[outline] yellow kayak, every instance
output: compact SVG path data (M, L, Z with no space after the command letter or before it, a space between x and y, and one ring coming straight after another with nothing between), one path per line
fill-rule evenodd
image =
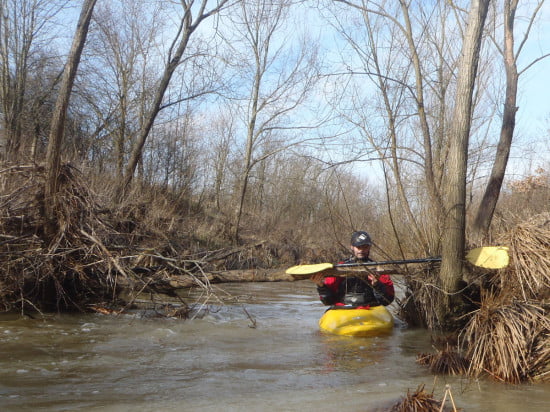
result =
M376 306L366 309L340 309L334 308L326 311L319 321L319 326L321 331L333 334L349 336L371 336L384 333L391 331L394 325L394 318L385 306Z

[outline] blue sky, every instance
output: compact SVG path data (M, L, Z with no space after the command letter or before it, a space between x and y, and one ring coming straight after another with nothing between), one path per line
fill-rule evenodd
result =
M549 95L550 87L550 82L548 74L550 71L550 57L547 57L534 65L520 77L518 106L520 107L518 114L518 120L523 122L521 126L528 129L537 129L538 125L548 129L548 117L550 113ZM539 14L539 19L535 25L531 29L528 41L524 45L518 60L518 70L522 70L535 59L544 55L550 53L550 2L546 1ZM516 49L521 43L521 30L516 30L515 41ZM526 21L519 19L515 26L520 25Z
M550 75L550 57L546 57L521 75L518 86L518 108L515 135L515 140L518 144L516 149L512 154L512 169L516 168L519 174L532 173L537 167L550 168ZM550 2L546 1L539 16L539 21L533 28L518 61L518 70L522 70L532 61L550 52ZM515 38L517 47L522 40L517 33ZM518 149L524 142L528 151L522 151Z

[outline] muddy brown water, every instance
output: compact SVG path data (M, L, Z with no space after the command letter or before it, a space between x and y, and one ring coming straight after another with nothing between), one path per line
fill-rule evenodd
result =
M438 399L443 399L447 384L457 407L465 411L507 411L538 412L550 410L550 388L549 384L531 385L505 385L484 380L473 381L457 377L434 376L415 362L417 353L432 352L429 335L423 330L408 328L399 321L391 334L369 338L352 338L324 335L317 330L317 321L325 309L318 300L312 282L296 282L229 284L218 286L233 297L222 305L214 304L199 318L187 320L152 318L150 312L141 311L117 317L98 314L88 315L58 315L40 319L27 319L12 315L0 315L0 411L301 411L385 411L409 391L414 392L421 384Z

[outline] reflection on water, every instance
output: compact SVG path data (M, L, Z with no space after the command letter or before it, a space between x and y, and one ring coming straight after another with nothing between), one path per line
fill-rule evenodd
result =
M360 338L333 336L324 335L319 361L322 361L327 373L338 371L355 374L363 372L368 373L369 369L375 368L382 363L390 360L386 358L392 353L392 348L389 347L391 340L386 337L377 338Z
M446 383L451 384L454 401L465 411L492 410L532 412L544 410L550 398L545 385L506 386L489 382L469 382L460 378L434 377L415 362L417 353L431 351L429 337L424 331L407 329L399 323L390 335L368 338L353 338L325 335L318 331L317 322L325 308L318 302L312 282L266 283L221 286L235 297L225 305L216 307L192 321L144 318L142 313L117 317L98 315L62 315L43 320L22 319L16 316L0 317L0 411L159 411L261 411L271 408L277 411L371 411L392 405L409 390L413 391L422 384L438 398L443 398Z

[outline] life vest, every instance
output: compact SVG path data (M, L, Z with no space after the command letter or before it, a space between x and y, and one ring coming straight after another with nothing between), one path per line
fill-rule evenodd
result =
M373 287L368 280L360 277L327 277L324 281L324 287L318 288L321 301L327 305L344 306L352 308L386 305L390 304L394 298L394 290L393 283L389 275L383 275L379 276L377 285ZM339 263L353 263L354 259L349 259Z

